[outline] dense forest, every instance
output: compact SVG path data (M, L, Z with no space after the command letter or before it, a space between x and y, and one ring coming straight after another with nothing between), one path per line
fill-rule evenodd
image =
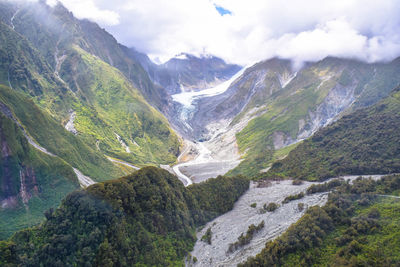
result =
M242 267L246 266L396 266L400 261L400 201L397 197L400 192L400 175L385 176L377 181L370 179L356 179L352 185L344 183L330 193L327 204L323 207L311 207L301 219L276 240L268 242L260 254L241 265Z
M0 265L11 266L124 266L129 265L142 266L155 265L160 266L183 265L183 258L194 246L196 227L233 208L233 203L249 188L249 181L243 177L220 177L185 188L179 180L167 171L153 167L146 167L126 177L93 185L85 190L75 191L66 197L59 209L46 211L46 221L37 227L18 232L8 241L0 241Z
M312 137L299 145L284 159L273 164L271 169L262 177L291 177L310 180L323 180L327 178L342 175L385 174L400 172L400 87L393 90L392 95L374 106L356 111L342 118L331 125L320 130Z

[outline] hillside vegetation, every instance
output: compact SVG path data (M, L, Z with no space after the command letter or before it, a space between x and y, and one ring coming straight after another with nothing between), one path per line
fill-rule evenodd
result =
M234 202L248 189L249 181L243 177L219 177L197 185L185 188L177 178L164 170L151 167L146 167L126 177L94 185L85 190L76 191L67 196L60 208L55 211L46 213L47 219L42 225L19 232L8 241L0 242L0 264L36 266L40 263L49 266L81 265L110 266L143 265L172 266L183 266L183 257L192 249L195 239L195 227L203 224L218 215L232 209ZM211 187L216 189L209 191Z
M94 23L78 20L61 4L51 7L42 2L23 3L1 2L0 7L0 37L5 46L1 48L0 55L3 60L0 66L0 83L7 85L31 98L39 107L49 112L60 124L65 125L74 111L76 116L74 123L78 138L94 149L100 150L104 154L141 166L174 163L179 152L180 143L177 136L169 126L168 122L158 110L152 107L149 102L161 110L165 96L160 89L152 84L145 71L130 53L129 49L121 45L108 33ZM10 23L12 14L16 14L11 25Z
M85 144L81 139L65 130L57 121L46 112L41 110L35 103L22 94L14 91L7 87L0 85L0 102L4 104L21 124L30 136L39 144L52 153L60 157L72 166L80 170L85 174L96 180L104 180L110 177L116 178L124 173L107 160L103 154Z
M311 180L320 180L341 175L383 174L400 172L400 89L396 88L391 95L374 106L356 111L340 119L331 125L318 131L314 136L299 145L284 159L273 164L272 168L262 177L290 177Z
M219 105L228 108L239 101L247 101L241 112L233 119L233 124L238 123L245 113L255 108L260 115L251 120L245 128L236 135L238 145L244 159L238 167L230 173L235 174L241 173L246 175L257 176L261 170L270 167L275 160L274 154L278 150L285 149L286 155L293 147L288 146L298 141L309 137L318 129L329 124L331 120L344 113L358 108L372 105L390 94L391 90L399 84L400 80L397 74L400 70L400 58L385 64L369 64L353 60L333 58L328 57L318 62L306 64L302 69L297 72L292 71L288 61L273 59L259 63L247 70L244 76L232 86L231 90L236 90L234 95Z
M29 145L20 128L9 118L0 113L0 144L1 148L0 167L0 240L6 239L18 230L40 223L44 218L43 212L48 209L59 205L66 194L80 187L71 167L64 161L58 158L47 155L37 150Z
M288 229L284 234L273 241L268 242L262 252L255 257L251 258L245 263L239 266L381 266L395 266L399 263L400 247L399 241L400 229L399 225L400 207L400 200L387 195L399 196L400 184L400 176L386 176L377 182L369 179L355 181L353 185L345 184L339 187L329 195L328 203L322 208L317 206L310 208L302 218Z

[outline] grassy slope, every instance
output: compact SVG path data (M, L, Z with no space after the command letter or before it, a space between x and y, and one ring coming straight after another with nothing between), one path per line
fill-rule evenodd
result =
M354 106L359 107L373 104L383 97L388 95L393 87L397 85L399 68L398 60L385 64L369 65L355 61L332 58L326 59L301 70L288 86L283 89L277 90L271 95L264 94L263 99L267 112L251 121L246 128L236 135L240 151L245 154L244 160L231 174L241 173L252 176L257 175L260 170L269 167L273 161L274 148L273 143L273 132L283 132L287 138L296 139L299 129L299 119L307 119L310 111L315 111L316 107L320 104L335 85L347 86L352 83L356 82L355 94L360 95ZM265 82L266 90L275 84L268 78ZM252 101L247 109L259 105L261 101ZM324 83L320 82L328 77Z
M184 266L183 257L192 249L195 239L195 227L208 221L220 214L232 209L234 202L248 189L249 181L242 177L229 178L220 177L192 187L185 188L178 179L166 171L152 167L148 167L120 179L97 184L90 187L86 190L77 191L69 195L58 210L49 216L47 220L40 226L20 232L13 236L10 243L0 242L0 264L5 257L5 250L11 249L13 258L5 261L9 263L28 264L34 265L40 263L51 266L58 265L90 263L99 266L124 266L128 265L143 266Z
M0 101L8 106L35 141L49 151L60 157L72 166L79 169L83 173L90 176L96 180L104 180L111 177L115 178L122 174L121 170L108 161L102 154L86 145L83 141L67 131L60 125L56 121L56 120L46 113L41 111L34 103L23 95L12 90L4 86L0 86Z
M58 158L49 156L37 150L29 145L22 132L16 124L10 119L0 115L0 131L2 147L7 147L10 152L10 156L2 155L0 167L1 172L0 179L1 188L0 195L0 199L17 196L18 204L17 208L6 209L0 208L0 239L5 239L18 230L40 223L44 218L43 212L48 209L57 207L66 194L78 188L79 184L71 167L64 161ZM25 171L29 168L34 174L34 185L31 180L26 186L26 190L33 196L25 206L23 204L19 193L21 189L20 173ZM37 191L32 188L37 185Z
M141 165L147 164L168 163L174 162L179 149L179 142L177 137L169 127L166 119L156 110L147 103L139 91L125 78L121 72L79 48L74 46L76 54L70 56L71 62L68 58L65 64L72 64L79 58L79 68L86 70L77 77L82 88L80 92L82 99L86 100L90 105L76 105L75 109L77 113L76 124L77 130L82 133L85 142L95 147L95 143L99 141L100 149L109 155ZM120 135L125 144L129 146L131 153L126 153L114 134Z
M314 180L323 179L340 175L393 173L400 172L400 145L399 147L400 133L398 130L400 127L400 92L398 88L386 99L371 107L359 110L342 118L330 126L324 128L319 131L311 138L305 141L289 154L289 156L281 161L274 163L269 172L264 175L268 177L273 176L293 177L303 179Z
M335 67L326 66L322 69L317 67L304 70L293 83L284 89L276 92L266 101L267 108L267 112L261 116L250 121L247 127L236 135L237 141L241 152L246 151L245 160L231 173L242 173L248 175L255 175L262 169L269 167L273 158L274 150L273 140L272 136L274 132L283 132L290 138L295 139L298 131L299 120L306 118L310 109L321 103L337 78L319 87L320 83L320 78L329 72L336 73Z
M49 112L55 117L60 120L63 118L71 107L71 103L73 103L73 97L66 87L55 78L50 67L44 59L39 53L25 38L14 31L7 25L0 21L0 40L2 44L0 48L0 83L9 86L16 90L25 94L31 98L44 109Z
M173 163L179 150L179 141L176 135L169 127L167 120L156 110L147 104L143 94L158 106L162 105L157 88L153 88L144 70L128 54L128 49L118 44L114 38L95 24L85 21L80 21L73 17L70 12L60 5L52 8L40 3L23 4L14 23L16 31L23 35L26 46L30 47L29 42L36 47L35 54L47 66L46 71L49 77L59 83L52 73L55 65L54 54L58 50L58 57L65 54L66 58L60 69L59 74L66 83L64 87L64 95L58 92L42 92L35 100L41 107L53 111L55 116L62 124L66 124L68 110L74 109L77 113L76 127L80 133L79 137L94 149L98 140L103 153L125 160L141 166L148 164ZM114 132L121 136L125 143L129 146L132 153L127 153L118 141ZM2 9L8 11L14 6L3 4ZM9 21L9 14L0 14L4 21ZM66 107L61 108L55 105L59 101ZM5 26L11 32L21 38L7 26ZM35 62L28 63L36 68ZM22 49L19 53L23 53L27 49ZM138 86L133 87L132 82ZM141 88L142 93L136 88Z

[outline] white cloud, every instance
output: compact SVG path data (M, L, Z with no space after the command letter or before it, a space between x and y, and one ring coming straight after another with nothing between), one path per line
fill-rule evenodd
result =
M119 18L120 18L119 14L111 8L99 8L97 4L98 1L94 0L63 0L59 2L61 2L70 10L71 10L76 17L81 19L85 18L96 22L104 26L110 26L119 24L120 22ZM57 2L57 0L47 0L47 4L54 6Z
M317 60L329 56L356 58L367 61L375 61L390 60L400 55L400 0L258 0L144 0L61 0L77 17L91 19L102 25L122 43L128 46L133 46L155 58L165 60L181 52L200 54L204 52L219 56L229 61L244 64L276 56L293 59L298 62L306 60ZM215 4L231 11L231 15L221 16L215 8Z

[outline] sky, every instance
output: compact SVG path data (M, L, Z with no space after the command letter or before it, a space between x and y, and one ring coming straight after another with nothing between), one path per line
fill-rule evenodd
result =
M149 55L153 61L163 62L182 52L190 53L195 55L210 54L223 58L228 62L244 65L274 57L290 59L297 65L305 61L315 61L331 56L359 59L368 62L388 61L400 56L400 0L223 0L59 0L79 18L86 18L96 22L116 37L119 42ZM54 4L56 0L47 0L49 4Z

